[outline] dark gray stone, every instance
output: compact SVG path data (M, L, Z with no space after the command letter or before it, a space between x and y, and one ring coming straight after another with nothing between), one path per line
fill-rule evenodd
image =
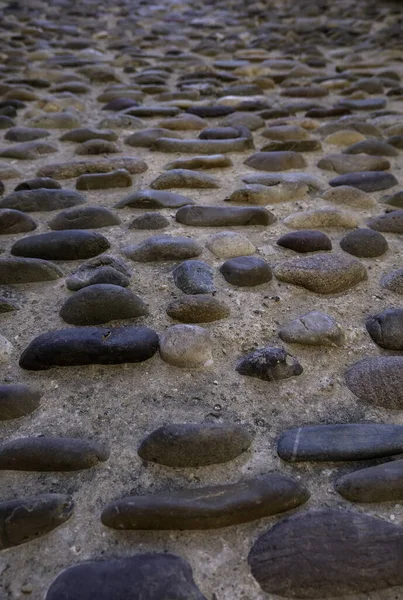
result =
M126 256L132 260L140 262L181 260L191 258L198 256L202 253L202 247L197 241L190 238L180 236L156 235L148 238L136 245L123 247L122 251Z
M204 262L199 260L187 260L178 265L172 272L175 285L182 291L187 294L203 294L215 292L214 277L214 271L211 266Z
M52 220L47 223L51 230L89 229L93 229L120 225L120 219L110 210L104 207L98 206L92 206L86 205L67 209L57 214Z
M399 356L380 356L376 357L365 358L349 367L345 375L345 379L347 386L353 394L363 402L370 405L381 406L385 408L400 410L403 408L403 357Z
M354 256L362 258L373 258L383 255L388 249L388 244L385 238L378 232L370 229L362 228L358 228L346 234L340 241L340 247L346 252Z
M28 215L20 211L11 209L3 208L5 209L0 208L0 235L5 235L17 233L22 233L31 231L37 228L36 222Z
M110 255L104 254L87 261L83 264L72 274L66 280L67 288L73 291L79 290L87 286L98 284L105 284L118 285L122 287L128 287L130 283L131 272L126 266L123 261Z
M36 410L39 406L42 393L24 384L5 384L0 386L0 420L7 420L19 418L29 414Z
M39 258L47 260L76 260L88 258L98 255L108 249L110 245L107 239L101 234L95 231L79 230L71 230L50 232L26 237L15 242L11 249L11 253L15 256L19 256L31 258Z
M233 285L241 287L251 287L263 284L271 281L273 276L271 268L266 261L259 257L251 256L244 256L230 259L223 263L220 268L220 271L227 282Z
M399 184L396 178L393 174L382 171L368 171L364 172L349 173L342 175L340 175L329 181L329 185L333 187L342 186L348 186L355 187L369 193L388 189Z
M0 258L0 284L19 284L32 283L42 281L53 281L63 276L63 272L58 266L51 262L39 259L25 258Z
M393 460L387 463L355 471L342 477L336 481L335 486L336 491L345 498L353 502L401 502L403 499L403 460Z
M386 214L374 217L367 222L368 227L376 231L388 233L392 233L403 234L403 210L395 210Z
M262 207L241 207L203 206L197 205L195 206L185 206L179 209L176 214L176 220L180 223L191 226L198 227L223 227L260 225L267 226L276 221L275 216L269 211Z
M315 252L320 251L328 251L332 250L332 243L329 237L325 234L316 230L300 230L291 232L280 237L277 241L277 245L287 248L299 253Z
M394 308L390 308L370 317L366 321L366 327L368 332L375 343L382 348L389 350L402 351L403 349L403 309Z
M119 201L115 206L115 208L138 208L143 209L166 208L177 208L196 203L188 197L182 195L166 191L149 189L134 192Z
M236 369L239 374L257 378L266 381L276 381L300 375L303 371L303 368L295 358L282 348L268 346L264 348L258 349L243 357L239 360Z
M39 189L31 189L15 191L4 197L0 202L0 208L9 208L19 210L25 212L30 212L51 211L64 209L83 204L86 202L86 198L81 194L72 190L60 189L37 188Z

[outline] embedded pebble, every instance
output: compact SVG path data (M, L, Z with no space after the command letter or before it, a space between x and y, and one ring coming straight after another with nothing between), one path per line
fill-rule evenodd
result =
M212 154L214 155L196 156L188 158L179 158L165 165L165 170L180 169L188 169L192 170L197 169L210 169L231 167L233 164L230 158L221 154Z
M0 335L0 364L8 362L12 354L13 350L13 346L10 341L6 338L4 336Z
M348 229L358 227L358 219L352 214L331 208L322 208L322 209L306 211L302 213L295 213L290 215L283 220L284 224L295 229L336 228Z
M63 276L63 271L55 264L49 261L33 258L17 258L12 257L8 258L0 258L0 284L19 284L32 283L44 281L53 281Z
M184 295L179 299L169 304L166 311L169 316L173 319L185 323L205 323L227 318L230 314L230 309L221 301L214 297L207 294Z
M66 282L67 288L73 291L79 290L87 286L98 284L105 284L118 285L122 287L128 287L130 283L130 278L131 274L129 270L122 260L107 254L102 254L84 263L73 273L67 277Z
M357 188L365 192L369 192L369 193L388 189L398 184L396 177L392 174L381 171L365 171L367 172L346 173L348 174L341 175L329 181L329 185L333 187L342 186L349 186Z
M130 173L125 169L118 169L105 173L95 173L80 175L76 182L76 188L80 190L90 190L130 187L133 182Z
M401 585L402 580L398 565L402 557L402 543L403 529L383 519L356 512L334 509L320 509L297 514L282 520L258 538L249 554L248 560L252 575L266 593L292 598L321 600L338 596L366 594ZM383 555L383 560L379 561L379 555Z
M343 153L351 155L363 154L377 156L385 156L394 157L399 155L398 150L386 142L374 139L367 139L369 140L364 140L349 146L343 150Z
M366 319L366 329L375 343L382 348L389 350L394 350L399 351L403 350L403 309L395 308L385 309L385 310Z
M41 156L54 153L58 151L58 147L48 142L40 141L30 141L14 145L0 150L0 156L10 158L24 160L34 160L40 158Z
M244 164L257 170L273 172L304 168L308 165L300 153L289 151L285 151L281 152L258 152L245 159Z
M11 127L7 132L4 137L5 140L16 142L27 142L51 136L49 132L45 129L24 127Z
M36 410L39 406L42 393L27 385L23 384L4 384L0 386L0 421L20 418L29 414Z
M331 154L320 159L317 166L322 169L333 171L340 174L363 172L387 171L391 166L388 160L381 156L372 156L364 154Z
M402 453L403 447L403 426L378 423L350 423L348 424L339 424L304 426L288 430L281 435L277 443L277 452L281 459L288 462L313 461L347 461L364 460L387 457Z
M109 284L95 284L84 287L67 299L61 308L59 314L62 319L69 324L80 325L96 325L106 323L113 320L132 319L147 315L149 311L144 301L129 290L117 285Z
M396 293L403 294L403 267L392 271L382 276L380 282L381 287L392 291Z
M350 232L343 237L340 242L340 247L346 252L354 256L362 258L372 258L382 256L388 249L388 244L386 239L379 232L369 229L363 228L359 228Z
M190 238L179 236L159 235L161 236L152 236L135 245L126 246L122 248L122 252L129 258L134 261L143 262L180 260L197 257L202 253L202 247L198 242Z
M139 456L144 460L172 467L196 467L228 462L248 450L252 442L253 438L245 427L229 423L217 424L204 423L202 424L175 424L162 426L151 433L142 441L138 449Z
M148 168L146 163L142 160L135 157L124 157L114 158L110 157L103 160L91 161L87 160L79 161L69 161L62 163L51 164L41 167L36 174L39 177L50 177L56 179L69 179L81 176L87 174L96 174L109 173L118 170L125 170L131 174L136 174L145 172Z
M35 221L29 216L20 211L6 208L0 208L0 235L28 232L36 229L37 225Z
M250 138L241 137L232 139L213 139L209 140L201 139L175 139L170 132L170 137L158 137L151 146L152 150L168 153L178 153L205 154L209 155L216 154L224 154L230 152L242 152L254 147L253 142Z
M108 527L120 530L128 529L143 530L196 530L215 529L251 521L292 509L306 502L310 494L303 485L290 477L280 474L272 473L236 483L181 490L144 496L132 496L113 502L105 507L101 516L102 523Z
M152 189L161 190L175 188L213 189L220 187L220 185L217 179L204 173L187 169L175 169L164 172L151 182L150 186Z
M73 513L74 508L74 504L71 498L65 494L51 493L27 497L21 497L16 499L3 501L0 504L0 549L2 550L23 544L46 534L58 527L70 519Z
M236 370L239 374L272 382L300 375L304 371L298 360L282 348L267 346L267 347L256 350L241 358L237 363Z
M343 292L363 281L367 280L367 272L365 267L358 260L340 255L332 254L316 254L316 255L304 258L285 261L275 266L274 270L274 274L276 278L283 282L301 286L310 291L321 294L335 294Z
M277 245L290 249L296 252L301 253L324 251L328 251L332 250L332 243L329 237L322 232L314 230L307 230L303 229L303 230L292 232L282 236L276 241Z
M231 258L239 256L245 256L253 254L256 250L255 246L244 236L238 233L229 231L222 231L210 237L206 244L208 249L219 258Z
M163 229L169 226L170 224L169 220L161 214L156 212L149 212L135 218L129 225L129 229L148 230L156 230Z
M403 407L403 357L397 356L379 356L373 357L365 358L355 363L348 368L345 374L346 385L354 395L358 397L363 403L392 409L399 410Z
M180 223L190 226L198 227L247 226L256 225L267 226L275 222L276 218L271 212L261 207L236 207L204 206L198 205L196 206L185 206L179 209L176 214L176 220Z
M106 461L109 457L109 450L104 444L79 438L59 437L41 437L25 437L15 439L0 446L0 470L35 471L45 472L50 471L72 471L90 468L95 466L100 462Z
M393 460L387 463L363 469L347 474L336 480L335 485L335 489L338 493L349 501L366 503L371 502L399 502L403 500L403 460Z
M164 595L176 600L207 600L194 583L191 567L188 562L176 555L165 553L154 553L140 554L123 558L86 562L72 566L60 573L50 586L46 596L46 600L79 600L90 600L96 596L97 600L110 600L114 598L131 598L135 600L160 600ZM101 579L102 586L98 585Z
M144 129L133 133L124 140L126 144L132 147L138 147L151 148L157 140L164 137L175 138L181 139L181 135L172 131L168 129L160 128L153 128L149 129Z
M108 240L101 234L94 231L80 230L71 229L73 230L57 231L40 234L23 238L14 243L11 249L11 253L15 256L30 258L37 258L47 260L78 260L93 257L107 250L110 246Z
M75 150L75 154L80 155L92 155L109 154L118 153L120 150L117 144L113 142L101 139L91 139L80 144Z
M60 141L67 141L71 142L84 143L90 140L106 140L112 142L117 140L118 136L115 131L108 129L103 129L91 128L81 128L69 130L60 137Z
M178 324L170 327L160 335L160 342L159 349L161 357L164 361L177 367L186 368L199 368L208 367L213 364L211 337L209 331L196 325Z
M221 265L220 270L225 280L232 285L240 287L252 287L266 283L271 281L273 276L271 268L265 260L259 257L253 256L242 256L227 260L226 262Z
M346 185L341 185L341 186L328 189L322 195L323 199L329 202L342 205L349 207L363 209L369 209L375 207L377 204L375 200L366 192L357 188Z
M334 318L322 312L315 310L301 316L287 323L280 328L278 334L283 341L289 343L294 343L318 346L338 346L342 345L344 338L343 330Z
M394 210L392 212L374 217L367 222L368 227L378 232L390 233L394 233L399 234L403 233L403 210Z
M119 201L115 206L115 208L138 208L143 209L166 208L177 208L188 205L195 204L194 200L182 195L171 192L151 189L144 189L130 194Z
M14 188L14 191L31 190L35 190L40 188L51 189L61 189L62 187L60 183L55 180L51 178L45 177L39 178L41 177L37 177L32 179L27 180L20 183Z
M78 365L136 363L149 359L156 353L159 344L157 332L145 327L130 327L108 328L94 327L72 328L52 331L40 335L33 339L21 355L19 363L21 368L29 370L45 370L55 366L73 366Z
M26 212L30 212L51 211L65 209L86 203L86 198L78 192L67 189L40 188L36 189L25 189L12 192L0 200L0 208L6 208Z
M214 270L206 263L199 260L186 260L177 266L172 272L173 279L176 286L182 291L187 294L204 294L216 291L213 278L214 278Z
M104 207L96 206L80 206L67 209L57 214L52 220L48 222L48 226L53 230L82 229L93 229L105 227L115 226L120 224L120 219L110 210Z

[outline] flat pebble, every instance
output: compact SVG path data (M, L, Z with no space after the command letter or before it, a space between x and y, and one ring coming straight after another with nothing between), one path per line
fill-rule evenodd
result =
M375 343L383 349L399 351L403 350L403 309L397 308L388 308L377 314L371 316L366 319L366 327L368 332Z
M248 226L255 225L267 226L275 222L276 218L271 212L262 207L238 207L204 206L198 205L196 206L185 206L179 209L176 214L176 220L180 223L191 226L198 227Z
M209 189L213 189L221 186L216 178L200 172L187 169L175 169L166 171L153 180L150 186L152 189L161 190L175 188Z
M30 258L37 258L47 260L78 260L93 257L107 250L110 246L108 240L101 234L95 231L79 230L70 230L49 232L23 238L14 243L11 249L11 253L15 256Z
M143 209L166 208L177 208L188 205L195 204L194 200L182 195L166 191L149 189L144 189L130 194L119 201L115 206L115 208L138 208Z
M308 165L301 154L297 152L287 151L281 152L258 152L245 159L244 164L257 170L273 172L304 168Z
M169 220L164 216L157 212L148 212L133 219L129 226L129 229L148 230L156 230L163 229L169 226L170 224Z
M340 174L344 174L362 172L372 172L388 170L391 166L389 160L381 156L371 156L364 154L330 154L332 155L327 155L320 159L317 165L321 169L333 171Z
M63 276L63 271L55 264L49 261L32 258L17 258L12 257L8 258L0 258L0 284L19 284L32 283L44 281L53 281Z
M378 356L365 358L355 363L348 368L345 374L346 385L354 395L358 397L363 403L368 405L379 406L390 409L401 410L403 403L403 357L399 356Z
M320 209L317 209L294 213L290 215L283 220L283 223L289 227L297 229L310 229L335 228L348 229L358 227L359 222L356 216L350 213L331 208L324 208Z
M41 141L28 141L30 142L25 142L4 148L5 149L0 149L0 156L10 158L22 160L33 160L38 159L43 156L57 152L58 148L56 145L49 142Z
M363 154L377 156L385 156L394 157L400 155L397 149L385 142L380 140L372 139L367 139L351 145L346 148L343 152L345 154L354 155Z
M67 288L73 291L79 290L87 286L98 284L105 284L118 285L122 287L128 287L130 283L130 279L131 273L123 261L111 255L103 254L85 262L73 273L67 277L66 282Z
M199 260L186 260L177 266L172 272L173 279L176 286L182 291L187 294L204 294L215 291L214 278L214 272L211 266L204 262Z
M303 485L286 475L272 473L236 483L181 490L144 496L134 496L115 501L104 508L101 517L103 524L114 529L159 530L194 530L215 529L251 521L292 509L306 502L310 494Z
M295 319L280 327L278 334L283 341L289 343L294 343L318 346L338 346L342 345L344 338L343 330L334 318L322 312L314 310Z
M309 257L293 259L276 265L274 269L274 274L276 278L283 282L301 286L310 291L321 294L335 294L343 292L363 281L367 280L367 272L363 264L357 260L349 257L333 254L317 254Z
M92 174L109 173L113 171L124 169L131 174L136 174L145 172L148 167L144 161L135 157L109 157L102 160L90 161L91 160L73 161L67 161L63 163L50 164L42 167L35 173L39 177L51 177L57 179L69 179L81 176L87 174Z
M3 363L7 363L9 360L12 354L13 350L13 346L9 340L5 337L1 335L0 336L0 364Z
M213 363L211 337L209 331L196 325L182 324L178 324L170 327L160 335L160 347L159 347L161 358L166 362L172 365L183 368L197 368L210 367Z
M203 154L211 155L214 154L224 154L230 152L242 152L254 147L253 142L250 138L240 137L232 139L214 139L210 140L200 139L177 139L170 135L170 137L158 137L151 146L152 150L168 153L180 153Z
M76 128L80 126L80 118L71 112L54 112L52 113L45 113L36 117L35 117L28 122L28 125L33 128L48 129L72 129Z
M322 194L322 198L328 202L343 205L347 207L362 209L369 209L374 207L378 204L368 193L355 187L353 187L346 185L341 185L341 186L328 189Z
M84 143L90 140L95 140L95 139L111 141L115 141L119 138L116 132L110 129L99 129L95 128L85 127L86 128L81 128L69 130L60 137L60 141L66 141L80 143Z
M300 375L304 370L297 360L283 348L268 346L267 347L258 349L243 357L237 362L236 370L239 374L260 379L264 381L272 382Z
M115 226L120 224L120 219L110 210L104 207L98 206L90 206L86 205L66 209L57 214L52 220L48 222L48 226L53 230L84 229L93 229L105 227Z
M403 294L403 267L392 271L382 276L380 282L381 287L392 291L396 293Z
M20 127L11 127L7 132L4 137L4 139L9 141L16 142L27 142L51 136L49 132L45 129L38 128Z
M307 230L303 229L303 230L292 232L282 236L277 240L276 244L299 253L315 252L320 251L328 251L332 250L332 243L329 237L325 234L319 231L313 230Z
M234 258L228 260L221 265L220 270L225 280L232 285L240 287L252 287L266 283L271 281L273 276L271 268L266 261L259 257L253 256L242 256Z
M369 192L369 193L388 189L398 184L396 177L392 174L381 171L365 171L367 172L346 173L348 174L341 175L329 181L329 185L333 187L342 186L349 186L357 188L365 192Z
M116 188L126 187L130 187L133 182L130 173L125 169L118 169L105 173L96 173L80 175L76 182L76 188L80 190L92 190Z
M169 138L177 139L181 139L181 135L170 130L159 127L157 128L153 128L140 130L133 133L124 140L126 144L132 147L138 147L151 148L157 140L164 137Z
M189 295L183 296L179 299L169 304L166 313L173 319L185 323L205 323L227 318L230 314L230 308L218 299L206 294L198 294L196 295Z
M377 502L401 502L403 499L403 460L393 460L387 463L355 471L343 476L336 480L335 489L339 494L348 500L354 502L370 503Z
M78 192L67 189L57 189L39 188L35 189L20 190L12 192L0 200L0 208L7 208L25 212L36 212L60 210L68 208L86 203L86 198Z
M37 225L35 221L31 217L20 211L6 208L0 208L0 235L4 235L28 232L36 229Z
M367 222L368 227L374 230L379 232L400 234L403 233L403 210L394 210L392 212L374 217Z
M24 181L18 184L14 189L14 191L31 190L35 190L40 188L51 189L61 189L62 187L60 183L55 180L51 178L45 177L35 177L35 178Z
M73 328L51 331L40 335L33 339L21 355L19 363L21 368L29 370L45 370L55 366L70 366L94 364L110 364L133 363L141 362L150 358L157 352L159 342L157 332L145 327L118 327L112 328L90 327Z
M192 170L199 169L211 169L231 167L233 164L230 158L222 154L213 154L204 156L203 155L186 158L179 158L165 165L165 170L180 169L188 169Z
M136 245L132 245L122 248L122 252L133 261L142 262L182 260L199 256L202 252L202 247L197 241L187 237L164 235L156 235L148 238Z

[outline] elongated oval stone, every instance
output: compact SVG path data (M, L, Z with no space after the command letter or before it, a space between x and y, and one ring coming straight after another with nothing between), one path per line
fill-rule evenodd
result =
M5 385L0 385L0 420L7 420L21 417L31 413L39 407L42 393L24 384L7 384Z
M382 424L332 424L330 425L306 426L288 430L281 435L277 443L277 452L282 459L288 462L315 461L340 461L365 460L390 456L403 453L403 426Z
M105 207L97 206L80 206L64 210L57 214L48 224L51 230L91 229L114 226L120 224L120 219L110 210Z
M252 442L252 438L247 429L240 425L230 424L207 424L175 424L163 426L155 430L144 439L138 450L139 456L144 460L172 467L195 467L226 462L235 458L248 449Z
M72 471L90 468L109 459L109 450L104 444L94 441L77 438L39 437L27 437L13 440L0 446L0 470L35 471Z
M199 256L202 252L202 246L196 240L181 236L157 235L148 238L136 245L126 246L122 250L125 255L133 261L144 262L182 260Z
M30 283L42 281L51 281L59 278L63 276L63 272L58 266L51 262L45 260L30 258L0 258L0 284L17 284Z
M210 176L203 172L186 169L173 169L160 174L150 185L151 188L159 190L175 188L209 189L212 189L220 187L220 185L217 178Z
M347 387L361 400L366 403L387 408L399 410L403 409L403 357L399 356L380 356L374 357L366 358L352 365L346 372L345 377Z
M399 351L403 350L403 309L396 309L392 308L382 311L382 312L370 317L366 321L366 326L367 330L374 342L381 347L386 349Z
M342 186L349 186L354 187L369 193L391 188L399 183L394 175L390 173L382 171L366 171L364 172L354 172L340 175L329 181L329 185L333 187Z
M185 206L179 209L176 214L176 220L180 223L191 226L202 227L243 226L259 225L266 226L272 224L276 219L274 215L269 211L262 207L242 207L198 206Z
M304 158L300 153L291 151L282 151L266 152L257 152L249 157L244 162L244 164L257 170L273 172L304 168L308 165L307 164Z
M28 542L36 538L46 534L59 526L65 522L72 516L74 507L73 502L69 496L62 494L51 493L46 494L0 502L0 549L2 550Z
M57 231L40 234L23 238L14 243L11 249L11 253L16 256L49 260L77 260L94 257L103 252L110 247L108 240L99 232L76 229L71 230Z
M87 286L99 284L107 284L118 285L122 287L128 287L130 282L131 272L122 260L108 254L102 254L83 263L77 270L67 277L66 282L67 288L73 291L79 290Z
M282 520L257 539L250 552L248 559L252 574L265 592L289 598L322 600L326 598L356 594L368 593L403 584L401 565L403 558L403 529L384 520L359 513L326 509L301 513Z
M21 355L19 363L20 367L29 370L44 370L54 366L69 366L93 364L115 364L140 362L148 359L155 354L158 348L159 341L157 333L153 330L145 327L118 327L112 328L85 327L78 329L73 328L53 331L39 335L33 340Z
M172 554L162 553L147 553L119 559L85 562L71 567L63 571L54 581L47 592L46 600L110 600L159 600L163 598L175 600L206 600L194 582L191 568L188 562L181 558Z
M176 139L172 137L160 137L154 141L151 149L167 153L180 153L203 154L211 155L212 154L224 154L230 152L242 152L253 147L253 141L248 138L242 137L231 139L216 139L212 140L196 139Z
M166 208L177 208L188 205L195 204L193 200L185 196L167 191L150 189L146 189L132 193L125 197L116 204L114 208L136 208L143 209Z
M0 201L0 208L9 208L19 210L23 212L51 211L64 209L83 204L86 202L86 198L78 192L72 190L62 189L38 188L40 189L32 189L16 191L9 194Z
M59 312L60 317L67 323L77 325L95 325L105 323L117 319L124 319L135 318L149 314L146 305L142 299L129 290L117 285L105 284L97 284L84 287L66 300Z
M403 460L393 460L387 463L355 471L340 478L336 481L335 488L340 495L349 500L355 502L399 502L403 500Z
M72 161L45 165L38 170L36 174L39 177L50 177L56 179L69 179L86 174L102 173L106 173L120 169L124 169L132 174L145 172L148 168L147 164L142 160L131 156L125 157L110 157L94 161L90 160Z
M15 233L25 233L36 229L37 225L35 221L28 215L18 210L3 208L5 209L0 209L0 235L7 235Z
M113 502L104 508L101 518L103 524L114 529L157 530L185 530L214 529L247 522L289 510L307 501L309 493L299 482L287 476L279 474L270 474L231 484L206 487L152 495L127 497Z

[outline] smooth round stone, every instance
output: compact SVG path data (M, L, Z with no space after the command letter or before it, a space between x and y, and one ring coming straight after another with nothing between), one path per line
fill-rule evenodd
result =
M115 501L104 508L101 518L103 524L114 529L157 530L197 530L214 529L247 522L289 510L306 502L310 494L299 482L285 475L273 473L236 483L181 490L143 496L134 496Z
M265 120L260 116L249 112L241 111L237 111L225 117L220 123L221 126L227 127L247 127L251 131L255 131L265 126Z
M41 178L37 177L32 179L24 181L18 184L14 189L14 191L21 191L34 190L42 188L49 189L61 189L61 184L55 180L51 178L45 177Z
M336 480L335 489L338 493L349 501L366 503L371 502L399 502L403 500L403 460L393 460L387 463L363 469L347 474Z
M5 140L16 142L27 142L51 136L49 132L45 129L24 127L11 127L7 132L4 137Z
M7 363L9 360L11 356L13 351L13 347L11 343L8 339L1 335L0 336L0 364L3 363Z
M321 509L303 512L282 520L258 538L249 554L248 560L252 575L266 594L289 598L312 599L322 600L339 596L367 594L402 585L402 577L398 566L403 557L402 543L403 535L403 528L381 519L357 512L342 510Z
M8 208L26 212L37 212L59 210L79 205L86 203L86 198L81 194L75 191L66 189L57 189L39 188L37 189L31 189L15 191L9 194L0 201L0 208Z
M90 258L103 252L110 247L108 240L101 234L97 232L84 230L71 230L50 232L26 237L21 239L14 243L11 249L11 255L32 258L38 258L46 260L76 260Z
M258 225L266 226L272 224L276 219L274 215L269 211L262 207L235 207L205 206L198 205L194 206L185 206L179 209L176 214L176 218L177 222L190 226L201 227L245 226Z
M56 265L48 261L44 260L29 258L15 258L0 258L0 284L21 284L45 281L52 281L64 276L61 269Z
M403 267L392 271L382 276L380 283L381 287L392 291L396 293L403 294Z
M199 295L191 295L183 296L179 299L169 304L166 312L171 318L184 323L205 323L227 318L230 314L230 309L224 303L209 295L197 294Z
M131 273L122 260L116 258L111 255L103 254L86 262L79 267L77 271L67 277L66 282L67 288L73 291L79 290L87 286L98 284L106 284L117 285L123 287L129 287L130 281Z
M310 152L322 150L322 144L317 140L311 140L307 140L295 141L275 141L267 143L262 146L261 151L266 152L291 151L298 152Z
M165 165L165 170L180 169L188 169L192 170L199 169L209 169L224 168L234 166L230 158L221 154L213 154L215 155L200 156L196 156L188 158L179 158Z
M349 461L366 460L387 457L402 453L403 445L403 427L399 425L391 425L376 423L352 423L348 424L334 424L328 425L306 426L290 429L282 434L277 443L277 452L281 459L288 462L315 461Z
M172 272L173 279L176 286L182 291L187 294L203 294L215 292L214 279L214 271L211 266L204 262L199 260L187 260L178 265Z
M258 349L243 357L237 362L236 370L239 374L260 379L264 381L272 382L300 375L303 369L299 362L283 348L279 348L268 346L264 348Z
M301 231L292 232L281 236L277 241L277 245L287 248L299 253L323 251L330 251L332 248L332 243L329 237L325 234L319 231L311 230L299 230Z
M84 229L93 229L120 225L120 219L110 210L104 207L98 206L90 206L86 205L67 209L57 214L48 224L51 230Z
M168 153L180 153L203 154L211 155L212 154L224 154L230 152L242 152L254 147L253 140L249 137L239 137L232 139L213 139L209 140L201 139L176 139L171 133L169 137L158 137L152 146L152 150Z
M341 255L331 254L317 254L309 257L293 259L276 265L274 269L274 274L276 278L283 282L300 286L312 292L320 294L335 294L343 292L363 281L367 279L367 272L363 264L355 259Z
M80 127L80 120L77 116L72 113L66 112L54 112L52 113L48 113L35 117L29 122L29 126L33 128L56 129L72 129Z
M224 231L213 235L209 239L206 244L208 249L219 258L231 258L239 256L247 256L255 253L256 249L254 245L244 236L236 232Z
M403 350L403 309L395 308L391 308L369 317L366 321L366 327L368 332L375 343L383 349L399 351Z
M105 173L96 173L80 175L76 182L76 188L80 190L90 190L130 187L133 182L130 173L125 169L119 169Z
M240 137L240 132L235 127L229 126L220 126L222 127L205 128L199 135L199 139L209 140L220 139L232 139Z
M136 245L127 246L122 248L122 252L129 258L134 261L143 262L182 260L199 256L203 250L202 246L195 240L183 236L156 235L148 238Z
M354 187L369 193L388 189L399 184L396 178L393 174L380 171L368 171L366 172L348 173L337 177L329 181L329 185L333 187L342 186L349 186Z
M147 315L148 311L147 306L141 298L129 290L117 285L107 284L96 284L84 287L66 300L59 312L60 317L67 323L77 325L96 325L106 323L113 320L132 319Z
M125 143L133 147L140 147L151 148L154 144L157 139L162 138L174 138L181 139L181 134L174 132L169 129L159 127L157 128L152 128L134 132L124 140Z
M42 396L42 393L24 384L5 384L0 386L0 421L20 418L29 414L36 410L40 405L40 400Z
M279 125L275 126L268 127L261 132L262 136L269 139L277 141L300 141L309 139L309 135L307 131L302 127L295 125Z
M157 352L159 341L156 332L146 327L133 327L129 326L108 328L104 327L93 327L71 328L53 331L42 334L33 339L21 355L19 363L21 368L35 371L48 369L54 366L73 366L93 364L116 364L141 362L152 357Z
M87 141L80 144L75 150L75 154L80 155L92 155L109 154L118 153L120 150L117 144L113 142L101 139L92 139Z
M383 255L388 249L388 244L385 238L379 233L370 229L360 228L352 231L345 235L340 242L340 247L346 252L354 256L362 258L373 258Z
M96 441L65 437L22 437L11 441L0 446L0 470L33 471L47 472L52 471L75 471L93 467L109 458L109 449L103 444Z
M341 101L340 104L342 106L348 108L352 110L358 110L373 111L385 108L387 104L387 100L384 98L367 98L360 100L354 100L346 99Z
M343 330L336 320L330 316L319 311L312 311L289 322L281 327L278 333L280 338L285 342L319 346L338 346L342 345L344 338Z
M107 174L118 170L120 178L120 171L124 170L131 174L136 174L145 172L148 168L147 164L142 160L131 156L127 157L110 157L103 159L93 160L67 161L63 163L57 163L43 166L35 173L39 177L51 177L57 179L69 179L81 176L87 174ZM124 177L127 181L127 176Z
M368 209L377 206L377 203L368 193L357 188L345 185L341 185L341 186L328 189L322 195L323 199L329 202L361 209Z
M193 106L188 108L186 112L192 114L196 115L203 118L214 118L223 117L230 114L234 113L235 109L232 107L221 105L204 106L200 105L201 106Z
M0 526L1 530L0 539L0 549L2 550L20 545L47 534L64 523L72 516L74 508L74 504L72 500L69 496L62 494L50 493L28 497L21 497L16 499L4 501L0 503Z
M317 165L321 169L333 171L340 174L363 172L369 171L370 172L383 171L387 170L391 167L389 160L380 156L370 156L366 154L331 154L320 159Z
M390 409L401 410L403 406L403 357L399 356L381 356L377 357L366 358L352 365L347 371L345 375L345 379L347 386L353 394L363 402L370 405L379 406Z
M289 227L297 229L305 229L338 228L345 229L358 227L359 222L355 215L337 209L329 208L324 208L322 209L312 210L294 213L290 215L283 220L283 223Z
M394 157L400 155L397 149L383 141L372 139L367 139L369 140L364 140L349 146L342 152L345 154L352 154L350 155L363 154L377 156L385 156Z
M244 426L232 424L215 424L206 423L202 424L175 424L163 426L155 430L144 439L140 445L138 451L139 456L144 460L171 467L197 467L228 462L248 450L252 442L253 438Z
M88 141L97 139L110 141L112 142L117 140L118 136L114 130L108 129L86 128L78 128L66 132L60 137L60 141L67 141L71 142L84 143Z
M34 160L40 158L41 156L57 152L58 148L57 146L48 142L40 141L32 141L28 142L25 142L4 148L5 149L0 149L0 156L3 157L24 160Z
M138 208L143 209L166 208L177 208L195 203L193 200L185 196L178 194L160 190L146 189L132 193L125 197L116 204L114 208Z
M242 257L233 258L228 260L220 267L220 271L226 281L232 285L240 287L252 287L266 283L272 280L272 270L266 261L259 257L251 256L240 256Z
M212 189L220 187L220 183L216 178L200 172L187 169L174 169L163 173L153 180L150 186L153 189L161 190L175 188L207 189Z
M169 226L170 224L169 220L161 214L156 212L148 212L135 218L129 225L129 229L150 230L156 230L163 229Z
M196 325L179 324L171 326L160 335L160 347L159 347L161 358L166 362L175 366L183 368L202 368L209 367L213 364L211 339L209 331Z
M394 210L392 212L374 217L367 222L368 227L376 231L380 232L391 233L395 233L399 234L403 233L403 210Z
M245 159L244 164L257 170L273 172L295 169L305 168L307 164L305 160L301 154L297 152L286 151L284 152L258 152Z
M62 572L54 581L47 592L46 600L90 600L95 597L99 600L109 600L121 598L137 600L159 600L165 596L177 600L206 600L195 584L193 579L192 570L188 562L181 558L172 554L164 553L146 553L123 558L88 562L72 566Z
M28 232L36 229L37 225L35 221L28 215L20 211L6 208L2 209L0 207L0 235Z
M366 140L365 136L353 129L346 129L332 133L325 137L324 142L333 145L342 147L346 147Z

